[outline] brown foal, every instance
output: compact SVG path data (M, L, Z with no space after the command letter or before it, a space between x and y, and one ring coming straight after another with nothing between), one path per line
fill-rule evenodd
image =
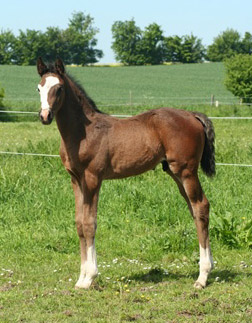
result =
M117 179L137 175L152 169L161 162L164 170L173 178L187 203L196 225L200 251L200 274L195 284L195 288L202 288L206 286L208 276L213 266L208 234L209 216L209 203L201 187L197 172L200 163L204 172L209 176L213 176L215 172L214 139L214 130L211 122L204 114L168 108L162 108L150 111L125 119L119 119L103 113L97 109L95 104L86 93L66 72L62 61L58 59L54 65L46 65L40 57L37 62L37 69L42 81L38 84L41 100L40 118L43 124L50 124L54 116L61 135L61 143L60 154L63 164L70 175L75 196L75 206L77 231L80 239L81 259L81 267L80 276L76 284L76 288L89 288L98 271L97 267L95 245L95 237L97 218L97 208L99 192L103 179Z

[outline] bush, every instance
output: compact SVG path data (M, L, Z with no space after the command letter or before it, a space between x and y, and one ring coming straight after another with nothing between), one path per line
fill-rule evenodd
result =
M226 73L225 86L226 84L227 89L231 91L235 96L240 98L244 103L252 103L252 55L246 55L240 54L228 59L225 61Z
M211 236L217 238L217 240L230 247L241 248L252 248L252 220L245 217L240 218L233 214L228 212L224 215L218 215L213 213L211 219Z

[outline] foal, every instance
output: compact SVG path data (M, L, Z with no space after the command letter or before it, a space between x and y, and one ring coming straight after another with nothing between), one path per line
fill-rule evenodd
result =
M162 108L149 111L133 117L122 120L102 113L81 87L66 74L63 62L59 59L52 65L47 66L40 57L37 62L37 69L42 81L38 84L41 100L40 118L43 124L51 124L54 115L61 135L60 155L63 163L70 175L75 196L76 225L80 241L81 257L81 267L79 279L76 284L76 288L89 288L98 271L97 267L95 245L95 238L98 197L101 184L103 179L114 179L137 175L152 169L161 162L164 170L173 178L187 203L196 225L200 251L200 274L195 284L195 288L204 288L207 282L207 278L213 266L208 234L209 216L209 203L204 194L197 174L199 162L205 174L212 177L215 173L214 137L214 130L211 121L203 114L168 108Z

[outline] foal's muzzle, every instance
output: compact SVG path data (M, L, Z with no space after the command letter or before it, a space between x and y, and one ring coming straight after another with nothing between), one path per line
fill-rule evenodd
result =
M50 108L48 109L41 109L39 113L39 116L41 121L44 125L48 125L51 124L51 123L53 119L53 113L51 109Z

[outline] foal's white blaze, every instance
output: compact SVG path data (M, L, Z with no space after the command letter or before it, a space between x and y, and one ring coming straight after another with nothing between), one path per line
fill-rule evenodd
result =
M41 104L41 108L42 110L46 110L50 108L48 100L48 94L51 88L56 85L60 83L59 79L57 77L53 76L48 76L46 79L45 83L42 87L39 83L38 88L40 92Z
M94 244L87 249L86 259L85 262L81 264L81 271L79 279L75 286L78 288L89 288L92 283L93 279L97 276L98 273L96 255L95 244Z
M213 260L211 254L210 246L206 248L204 248L200 245L199 244L200 250L200 273L195 285L196 287L201 288L199 287L204 287L206 286L207 278L210 272L213 267Z

